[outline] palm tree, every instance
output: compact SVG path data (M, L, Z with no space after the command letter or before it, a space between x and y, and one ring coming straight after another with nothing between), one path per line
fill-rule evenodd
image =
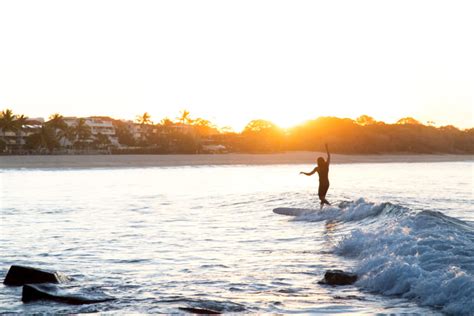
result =
M117 120L114 123L117 139L118 137L118 142L122 145L131 146L135 146L136 144L135 138L127 125L127 123Z
M86 124L86 120L84 118L80 118L77 122L75 129L77 136L79 139L84 140L91 136L91 132L90 127Z
M45 122L45 126L50 127L53 132L54 136L56 139L59 144L63 138L66 138L66 131L68 128L68 126L64 120L64 117L58 113L56 113L49 116L49 121Z
M24 129L24 127L27 123L28 119L25 115L21 114L23 115L17 115L16 118L15 122L16 128L16 144L18 145L19 149L21 149L23 145L22 142L22 133Z
M76 137L75 126L67 126L65 130L61 131L59 137L61 138L59 139L64 139L68 140L70 144L74 144ZM64 146L67 144L65 143L61 144Z
M0 129L2 129L3 133L7 131L15 131L17 126L15 122L16 119L16 115L14 115L12 110L10 109L5 109L7 110L3 110L0 114Z
M169 150L173 135L173 126L175 125L173 121L167 117L164 117L160 122L160 128L161 132L159 135L158 139L162 148L166 151L168 151Z
M56 130L65 130L67 127L67 125L64 120L64 117L58 113L56 113L49 116L49 121L46 122L46 124Z
M189 124L193 122L193 121L190 117L190 112L185 109L184 109L180 111L180 116L177 118L180 123L185 124Z
M148 112L144 112L142 115L138 115L136 119L136 120L139 124L144 125L152 124L151 117L151 116Z
M28 118L24 115L14 115L12 109L5 109L0 114L0 128L2 131L2 137L6 143L5 136L6 136L6 132L10 131L15 133L16 137L15 141L21 148L21 133L23 129L24 125L26 125Z
M27 123L28 117L26 117L26 116L22 114L23 115L17 115L16 118L15 123L16 121L17 129L20 129Z
M142 115L138 115L136 119L136 121L140 124L139 133L140 144L144 145L147 143L149 136L150 138L151 132L150 125L154 124L151 120L151 116L148 112L144 112Z
M0 114L0 129L2 133L2 139L6 146L6 149L8 149L8 143L9 143L6 138L6 133L10 131L11 132L16 132L17 128L16 117L11 109L4 109Z
M108 136L101 133L98 133L95 137L94 144L98 147L96 148L102 149L107 148L111 143L111 142Z
M51 153L54 149L59 147L59 143L56 137L55 132L51 127L45 124L41 128L38 133L30 135L26 138L26 145L28 148L43 151L41 150L47 149Z
M84 118L80 118L77 122L76 126L74 128L75 135L77 140L76 143L79 147L83 147L83 146L92 134L91 131L90 127L86 124L86 120Z

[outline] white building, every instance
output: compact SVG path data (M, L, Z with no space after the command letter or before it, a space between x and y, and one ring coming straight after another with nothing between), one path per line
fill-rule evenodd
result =
M94 116L90 117L83 118L85 123L90 129L92 138L88 141L92 142L100 134L107 136L111 144L115 146L119 146L119 144L112 118L108 117ZM78 123L80 118L74 117L64 117L63 119L66 124L70 127L75 127ZM65 145L73 145L67 140L63 140Z
M113 146L119 146L118 137L117 139L115 128L113 124L113 120L109 117L89 117L85 119L85 123L91 128L91 132L93 136L97 136L99 134L106 135L110 141Z
M8 149L12 149L16 150L22 148L26 143L27 137L38 132L41 128L44 122L44 118L28 118L23 126L19 130L15 131L4 131L0 128L0 137L5 143Z
M144 139L150 135L153 134L157 134L160 132L158 128L154 125L150 124L142 124L138 123L128 120L122 120L123 123L125 123L128 130L132 136L135 140L140 140Z

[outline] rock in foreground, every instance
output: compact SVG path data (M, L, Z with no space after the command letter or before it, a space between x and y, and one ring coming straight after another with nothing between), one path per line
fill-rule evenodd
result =
M180 310L193 314L211 314L209 315L216 314L221 314L220 312L208 309L197 308L187 307L179 307Z
M348 285L352 284L356 282L358 278L356 274L352 273L345 272L341 270L327 270L324 276L324 279L318 283L332 285Z
M19 286L26 284L49 283L59 283L69 281L68 277L64 275L57 272L48 271L34 268L30 267L22 266L12 265L9 270L5 278L3 283L6 285Z
M22 297L22 302L29 302L39 300L49 300L63 303L76 305L87 304L91 304L114 300L114 298L108 296L102 293L69 293L68 291L62 290L54 285L49 284L34 285L28 284L23 286Z

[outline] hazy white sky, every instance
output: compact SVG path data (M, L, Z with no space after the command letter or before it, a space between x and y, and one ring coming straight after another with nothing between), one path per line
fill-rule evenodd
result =
M157 1L29 1L0 1L0 109L9 108L32 117L41 116L46 117L55 112L68 116L108 115L119 118L132 118L147 110L156 121L165 116L176 117L180 109L187 108L193 116L207 118L221 126L230 125L239 130L253 118L265 118L283 126L324 115L354 118L362 114L369 114L377 119L392 122L404 116L413 116L423 122L431 120L440 125L453 124L460 127L473 127L474 69L474 1L279 1L275 0Z

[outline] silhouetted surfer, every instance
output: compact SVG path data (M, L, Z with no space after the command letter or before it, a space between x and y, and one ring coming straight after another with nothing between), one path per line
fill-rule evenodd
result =
M320 204L322 209L324 204L331 205L326 199L326 194L328 190L329 186L329 180L328 176L330 160L330 155L327 143L325 146L327 151L327 160L325 161L323 157L318 157L317 162L318 166L314 168L310 173L302 172L299 173L305 175L310 176L317 172L319 176L319 184L318 195L321 202Z

